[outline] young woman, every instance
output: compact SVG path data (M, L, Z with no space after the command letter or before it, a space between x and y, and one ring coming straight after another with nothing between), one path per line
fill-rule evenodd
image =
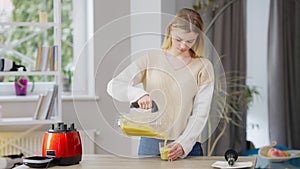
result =
M179 157L183 158L187 156L198 156L203 155L201 145L201 134L207 121L214 88L214 73L212 64L204 55L204 43L203 24L201 16L196 12L190 9L184 8L179 11L166 29L166 35L161 49L148 51L146 55L140 57L109 82L107 90L112 97L120 101L137 102L142 109L151 109L153 100L158 104L160 115L160 120L159 131L165 133L172 144L169 155L169 159L175 160ZM139 155L159 155L158 143L163 140L157 138L140 137ZM137 87L139 83L143 83L143 88Z

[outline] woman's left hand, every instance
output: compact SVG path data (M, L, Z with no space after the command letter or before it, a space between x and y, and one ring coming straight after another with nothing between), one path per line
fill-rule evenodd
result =
M184 151L182 147L179 143L173 143L175 144L171 144L169 155L169 159L173 160L177 160L176 159L184 154Z

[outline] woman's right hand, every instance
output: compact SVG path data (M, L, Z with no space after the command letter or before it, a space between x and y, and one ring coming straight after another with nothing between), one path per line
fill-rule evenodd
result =
M140 98L139 98L137 102L140 108L144 109L148 110L146 109L151 109L152 107L152 100L148 94L146 95L145 95Z

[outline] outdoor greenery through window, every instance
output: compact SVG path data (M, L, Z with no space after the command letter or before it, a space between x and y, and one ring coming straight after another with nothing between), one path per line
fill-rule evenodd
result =
M42 31L41 27L33 26L15 26L7 25L5 26L0 26L0 57L8 58L14 61L18 64L24 65L29 70L35 70L35 65L38 46L54 46L54 31L53 27L46 30ZM39 16L40 12L45 12L47 15L47 20L49 23L53 22L54 15L53 12L53 0L32 0L28 1L18 0L0 0L2 4L0 8L0 22L10 22L14 23L19 22L39 22ZM72 0L61 0L61 36L62 70L66 73L71 70L73 59L73 28L72 24L73 20L72 9ZM51 77L46 78L42 76L37 76L37 81L51 81ZM37 33L33 37L23 41L21 40L34 33ZM5 81L12 81L12 77L5 76Z

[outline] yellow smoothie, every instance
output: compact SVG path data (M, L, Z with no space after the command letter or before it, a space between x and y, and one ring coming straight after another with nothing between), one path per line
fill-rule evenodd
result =
M126 135L131 136L141 136L156 137L160 137L164 138L165 136L161 133L155 131L149 127L145 126L130 126L122 125L121 128Z
M140 136L153 137L157 137L166 139L166 135L162 133L158 132L154 130L150 127L145 125L139 124L125 120L123 119L120 126L124 133L129 136Z

